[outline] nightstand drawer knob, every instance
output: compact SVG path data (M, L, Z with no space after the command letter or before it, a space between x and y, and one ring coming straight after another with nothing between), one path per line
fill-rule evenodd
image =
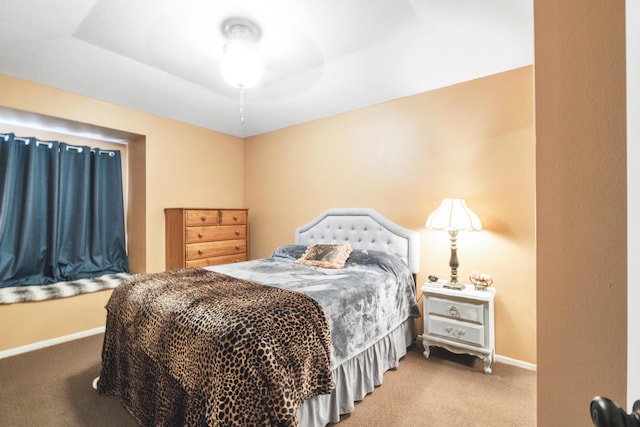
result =
M465 331L461 329L456 330L452 327L448 327L444 330L449 334L456 337L460 337L464 335L465 335Z
M448 310L449 314L453 317L460 317L460 312L458 308L456 306L452 305L453 306L449 306Z

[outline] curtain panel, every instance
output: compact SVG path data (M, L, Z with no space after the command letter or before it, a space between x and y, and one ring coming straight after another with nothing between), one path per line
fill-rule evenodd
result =
M20 138L11 134L0 134L0 287L27 285L41 285L128 271L125 234L121 163L120 151L106 151L86 146L75 146L56 141L41 141L35 138Z

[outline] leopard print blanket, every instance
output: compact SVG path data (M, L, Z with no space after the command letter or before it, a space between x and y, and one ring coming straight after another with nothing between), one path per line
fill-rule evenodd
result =
M297 426L296 412L304 400L316 395L330 393L334 386L330 370L330 332L321 306L307 295L238 279L202 269L183 269L161 273L136 275L115 289L107 305L107 319L98 389L100 394L119 395L125 407L143 426Z

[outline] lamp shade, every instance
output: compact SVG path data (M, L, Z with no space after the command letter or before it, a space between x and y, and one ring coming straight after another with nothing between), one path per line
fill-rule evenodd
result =
M460 231L481 230L482 228L481 222L477 216L467 207L464 199L447 198L442 201L440 206L428 217L425 227L430 229L443 230L456 230Z

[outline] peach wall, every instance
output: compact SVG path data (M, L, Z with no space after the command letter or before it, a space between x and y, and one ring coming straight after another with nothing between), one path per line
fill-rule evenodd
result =
M535 144L533 122L533 68L527 67L504 73L250 138L245 140L245 204L251 210L251 258L267 257L277 245L292 243L295 227L309 221L325 209L336 207L371 207L404 226L419 231L422 237L422 261L418 282L422 284L428 274L448 277L449 244L448 233L424 230L425 220L444 197L463 197L483 222L484 230L476 233L461 233L458 240L459 276L465 279L474 269L494 274L496 289L496 345L498 354L530 363L536 363L535 178Z
M241 139L74 94L0 74L0 106L36 113L140 135L129 147L130 168L129 179L129 209L128 228L129 250L132 272L144 271L151 272L164 270L164 207L194 206L243 207L243 145ZM0 325L16 324L15 328L0 328L0 350L89 329L104 325L104 302L108 292L95 295L85 295L61 300L0 307ZM51 322L48 313L51 309L67 315L58 322ZM88 316L86 311L91 311L94 315Z
M117 129L143 136L129 146L133 190L130 205L139 204L128 224L135 227L129 241L130 257L142 257L140 271L161 271L164 267L164 208L172 206L238 206L250 208L251 238L251 258L266 256L278 245L291 242L295 228L328 207L370 206L406 227L418 230L422 236L422 265L418 281L423 283L428 273L447 277L449 250L448 234L424 230L424 222L443 197L463 197L484 222L484 231L459 235L460 277L467 277L473 269L492 273L496 280L496 342L498 354L535 364L535 178L532 87L532 67L528 67L247 139L243 147L236 138L0 75L0 105ZM78 319L78 331L103 325L85 322ZM5 339L0 335L0 349L14 347L4 345ZM0 323L4 313L0 305Z
M623 406L626 401L627 299L626 204L625 17L625 2L535 0L535 41L537 204L538 350L537 417L540 426L590 426L589 401L597 395L607 396Z
M104 308L111 294L112 290L106 290L65 298L16 304L0 305L0 351L19 347L86 331L104 326L106 312Z

